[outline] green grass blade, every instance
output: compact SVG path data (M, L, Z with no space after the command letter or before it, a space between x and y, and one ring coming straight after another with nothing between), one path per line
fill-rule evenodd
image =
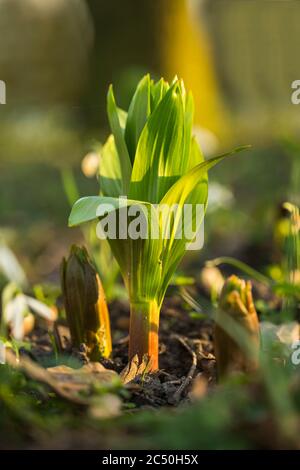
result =
M214 266L218 266L222 264L227 264L236 268L247 275L251 278L267 286L271 287L273 283L272 279L269 278L258 271L254 269L247 264L235 258L231 257L220 257L212 260L206 261L206 265L210 267Z

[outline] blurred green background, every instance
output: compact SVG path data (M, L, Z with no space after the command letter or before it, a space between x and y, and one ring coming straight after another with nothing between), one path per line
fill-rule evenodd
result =
M72 170L80 195L95 194L99 191L96 177L87 177L82 170L82 159L103 141L108 134L105 102L108 85L113 82L118 104L126 109L137 82L145 72L171 79L176 74L184 79L188 89L192 89L196 104L196 132L206 157L242 144L253 144L251 152L224 163L212 173L209 211L206 220L206 239L204 251L190 254L186 262L197 270L208 257L223 255L237 256L257 267L274 262L273 233L282 202L288 199L299 204L299 155L297 139L300 128L300 108L291 103L291 83L300 77L299 35L300 5L298 1L249 0L109 0L0 0L0 79L6 82L7 105L0 105L0 224L1 236L17 255L32 281L57 277L58 266L70 243L81 238L81 231L67 228L69 204L63 183Z

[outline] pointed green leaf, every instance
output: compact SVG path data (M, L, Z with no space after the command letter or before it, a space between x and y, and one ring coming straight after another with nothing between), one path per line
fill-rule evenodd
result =
M185 162L189 162L187 168L189 169L193 167L193 158L194 153L191 148L192 136L192 130L194 114L194 102L193 97L190 92L186 97L185 102L184 135L184 154L183 158ZM198 155L198 152L195 153Z
M132 174L129 193L129 197L134 199L137 198L154 203L158 203L163 196L174 183L182 174L187 166L184 160L184 120L183 103L178 83L175 83L169 90L149 118L142 132L137 149Z
M223 154L219 156L214 157L201 163L190 170L177 181L169 190L161 200L161 204L172 204L177 203L181 205L185 202L191 192L199 183L207 171L214 166L219 162L225 158L233 155L237 153L250 148L250 146L241 146L229 152Z
M132 99L128 112L126 127L125 132L125 138L127 146L131 161L133 163L137 145L140 135L143 129L150 114L150 77L148 73L139 83L137 87L136 91Z
M204 162L204 156L198 143L194 135L191 140L190 154L189 161L188 170L192 169L201 163Z
M170 207L176 204L181 208L186 204L192 204L195 208L196 204L203 204L203 216L207 206L208 184L207 171L226 157L227 157L250 147L245 146L203 162L193 168L176 182L161 201L160 205L165 204ZM183 256L186 250L186 245L191 241L184 237L176 239L175 236L176 232L181 221L180 216L182 215L179 210L176 218L164 218L164 223L161 228L162 234L163 252L162 250L163 278L164 278L161 291L161 298L163 298L166 289L174 272ZM185 228L193 227L196 232L200 228L201 218L196 225L196 212L193 211L193 216ZM202 155L198 146L194 139L193 144L193 153L192 160L195 161L201 159ZM165 234L169 232L171 235L168 239Z
M155 111L154 110L158 105L169 89L169 84L162 77L157 83L151 82L151 112Z
M116 149L115 142L113 135L110 135L106 142L101 149L99 169L99 181L101 194L104 196L118 197L118 196L122 195L122 177L119 157Z
M126 126L127 121L128 113L121 108L117 107L117 110L119 121L120 126L124 134Z
M131 173L132 168L124 136L124 132L121 125L120 114L121 113L118 109L115 102L112 86L110 86L107 98L107 110L110 126L115 139L115 143L117 150L120 162L120 166L122 173L122 188L125 196L128 191Z

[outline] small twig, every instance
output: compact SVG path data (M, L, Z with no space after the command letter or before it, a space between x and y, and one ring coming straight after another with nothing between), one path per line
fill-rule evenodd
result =
M184 390L185 390L190 383L193 378L197 365L197 358L196 354L193 350L188 344L184 338L178 335L172 335L173 338L178 340L190 354L192 357L192 364L187 375L185 379L180 386L176 391L173 396L174 403L178 403Z
M159 377L162 376L166 377L168 380L168 382L172 380L174 380L174 379L174 375L171 374L162 369L159 369L157 373ZM177 379L175 379L175 380L179 380Z

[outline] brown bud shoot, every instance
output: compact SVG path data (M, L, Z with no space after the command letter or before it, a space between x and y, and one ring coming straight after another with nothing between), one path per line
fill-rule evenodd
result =
M226 280L220 296L219 305L216 317L215 336L214 334L215 353L217 364L218 376L223 377L232 372L254 372L258 367L260 339L259 327L259 323L252 296L252 289L250 281L244 281L233 275Z
M85 248L73 245L69 257L62 262L61 275L62 288L67 319L69 325L73 346L79 347L83 342L87 347L88 355L92 361L98 360L102 357L108 357L112 350L109 314L104 292L100 279L93 265Z

